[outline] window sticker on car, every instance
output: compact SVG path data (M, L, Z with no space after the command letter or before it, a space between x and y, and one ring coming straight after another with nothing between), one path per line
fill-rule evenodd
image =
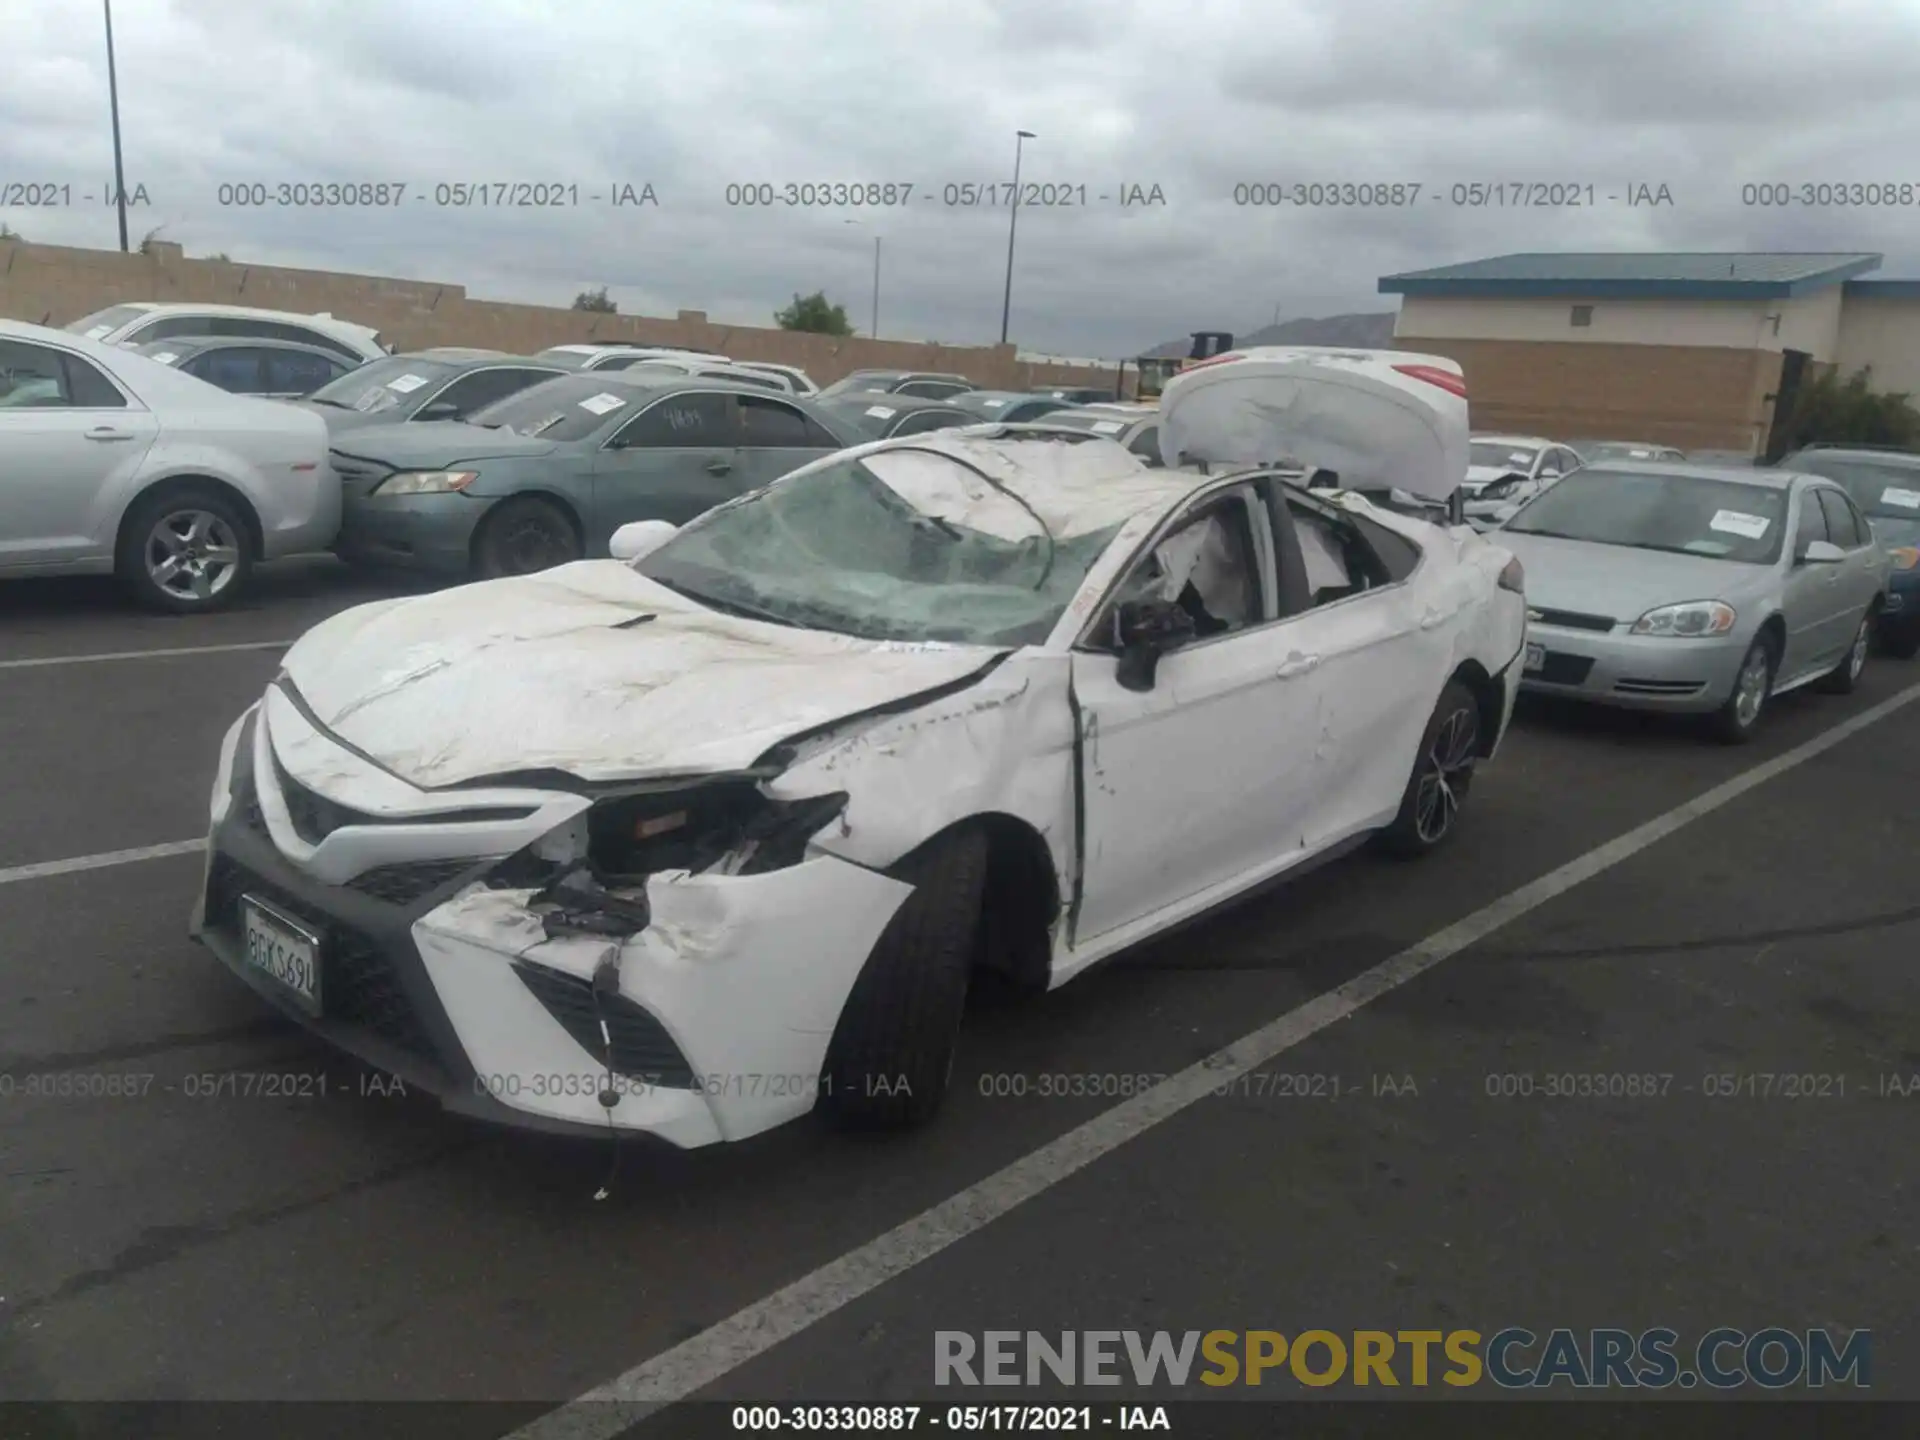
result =
M889 419L897 413L895 408L877 405L868 407L864 412L867 416L880 419Z
M1527 452L1515 451L1508 454L1508 464L1518 466L1530 466L1533 462L1535 457Z
M1920 492L1901 488L1887 488L1882 491L1880 503L1907 509L1920 509Z
M982 402L985 409L1002 408L1007 402L1003 399L989 399Z
M171 365L179 358L176 352L159 352L150 357L158 363Z
M92 326L85 334L88 339L98 340L110 333L114 327L109 324Z
M373 389L362 394L356 402L354 408L361 413L370 413L391 403L390 398L381 389Z
M397 377L387 383L387 388L399 394L407 394L428 383L428 377L412 373L408 373Z
M1730 510L1719 510L1714 514L1709 523L1711 529L1739 535L1745 538L1757 540L1763 537L1772 524L1769 518Z
M1119 433L1124 427L1124 422L1105 420L1094 422L1091 428L1094 433L1108 435Z
M629 403L625 398L609 393L602 392L579 402L579 407L597 415L604 415Z

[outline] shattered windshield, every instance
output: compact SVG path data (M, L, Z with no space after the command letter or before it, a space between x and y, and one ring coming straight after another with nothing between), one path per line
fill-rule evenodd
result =
M1121 524L1073 534L1052 535L1020 496L943 454L904 448L843 461L800 475L710 512L639 563L641 574L708 605L782 623L882 640L1015 646L1043 642Z

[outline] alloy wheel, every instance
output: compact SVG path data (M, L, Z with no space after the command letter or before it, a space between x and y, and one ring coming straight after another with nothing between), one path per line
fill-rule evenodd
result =
M157 521L146 540L144 552L149 578L158 589L180 600L206 602L223 593L238 573L240 554L239 541L225 518L207 510L189 509L168 513Z
M1478 716L1472 708L1462 706L1450 713L1438 728L1423 761L1415 808L1415 830L1421 842L1434 845L1449 832L1474 769L1478 735Z
M1770 665L1764 646L1756 645L1750 651L1737 678L1735 694L1735 714L1742 728L1751 727L1758 719L1765 702L1770 682Z
M1863 671L1867 660L1870 643L1870 618L1863 618L1848 657L1848 673L1850 680L1857 680Z

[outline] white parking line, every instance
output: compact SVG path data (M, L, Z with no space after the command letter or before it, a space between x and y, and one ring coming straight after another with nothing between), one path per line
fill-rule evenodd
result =
M41 667L246 651L290 648L294 641L271 640L186 647L162 648L116 652L90 653L46 657L0 660L0 670Z
M1088 1165L1377 999L1567 891L1595 877L1920 698L1917 684L1809 740L1553 870L1275 1020L1131 1100L1125 1101L899 1226L512 1433L506 1440L609 1440L669 1402L683 1400L1080 1171Z
M0 870L0 885L114 866L127 863L191 853L204 849L205 839L179 841L25 865Z

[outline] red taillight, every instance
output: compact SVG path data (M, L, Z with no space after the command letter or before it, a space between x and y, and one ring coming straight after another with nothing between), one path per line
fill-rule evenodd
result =
M1461 398L1467 398L1466 384L1463 376L1432 366L1413 364L1393 366L1396 372L1433 384Z
M1240 360L1246 358L1239 352L1230 352L1222 355L1188 363L1184 365L1179 373L1183 374L1200 369Z

